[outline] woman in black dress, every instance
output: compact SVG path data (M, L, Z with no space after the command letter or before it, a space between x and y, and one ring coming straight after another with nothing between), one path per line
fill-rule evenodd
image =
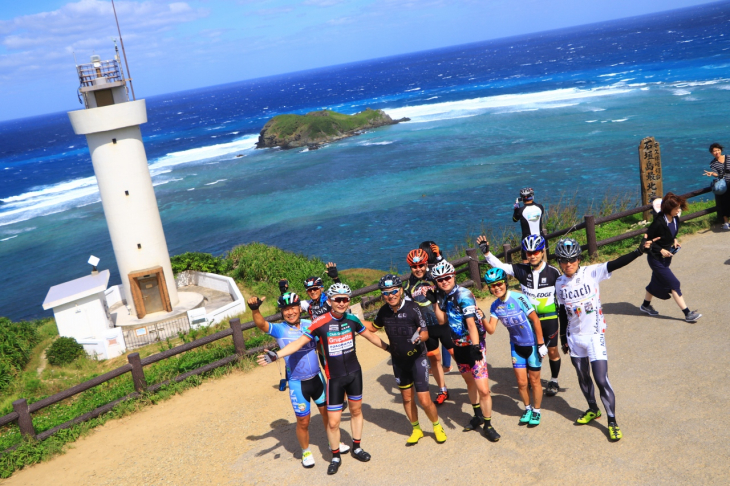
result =
M660 314L651 305L652 298L656 297L662 300L673 298L684 314L686 322L694 322L702 316L696 311L690 311L686 305L680 287L680 282L669 268L672 260L681 247L676 237L680 226L679 216L680 210L687 210L686 199L669 192L664 197L661 204L661 210L655 217L647 232L647 239L652 240L659 238L651 244L651 248L647 256L649 265L652 270L652 276L649 284L646 288L646 297L639 310L653 316Z

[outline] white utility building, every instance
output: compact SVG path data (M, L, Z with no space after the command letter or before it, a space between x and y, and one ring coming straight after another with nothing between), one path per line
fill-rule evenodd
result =
M109 270L99 272L51 287L43 303L44 311L52 308L60 336L73 338L82 345L89 355L102 359L109 359L123 354L126 350L121 328L114 328L110 315L105 294L110 276Z
M154 312L172 312L179 301L175 282L139 125L147 122L146 104L144 100L129 101L126 84L118 59L103 61L97 56L92 56L91 63L77 66L85 109L68 113L74 132L86 136L116 259L126 296L132 296L126 303L139 320Z

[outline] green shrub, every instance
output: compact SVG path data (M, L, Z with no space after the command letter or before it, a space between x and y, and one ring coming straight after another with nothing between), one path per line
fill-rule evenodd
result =
M192 252L187 252L180 255L172 256L171 262L173 273L176 274L188 270L219 274L226 274L230 269L230 262L223 258L214 256L208 253Z
M32 352L34 346L40 342L41 338L38 333L36 324L29 322L13 322L9 319L4 317L0 317L0 390L6 388L12 381L14 376L21 372L30 359Z
M57 366L70 363L72 362L84 354L84 348L74 338L68 337L61 337L54 341L53 343L46 352L46 356L50 364Z

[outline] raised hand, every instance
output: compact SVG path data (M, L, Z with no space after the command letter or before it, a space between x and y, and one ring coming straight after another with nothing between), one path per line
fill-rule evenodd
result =
M278 359L278 354L274 351L264 349L264 354L257 356L257 363L262 366L265 366L269 364Z
M330 278L335 279L338 277L338 271L335 263L329 261L326 265L327 273Z
M479 235L481 236L477 237L476 242L480 249L484 255L488 254L490 251L490 246L488 241L485 235Z
M259 309L266 297L260 298L255 296L250 298L249 298L247 302L248 306L252 311L257 310Z

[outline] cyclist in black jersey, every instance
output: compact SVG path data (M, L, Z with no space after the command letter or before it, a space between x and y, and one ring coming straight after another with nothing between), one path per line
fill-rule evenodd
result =
M353 442L350 455L361 461L368 462L372 457L361 448L361 441L363 424L362 407L362 374L361 367L356 355L355 336L359 334L376 346L388 351L390 346L365 327L358 317L347 312L350 305L351 290L347 285L339 283L329 287L327 294L331 309L328 313L316 318L302 336L277 352L266 350L264 354L258 356L258 363L263 366L281 357L289 356L317 338L323 346L326 361L325 370L328 380L327 386L328 422L327 434L330 444L340 444L340 426L344 396L348 395ZM339 447L332 451L333 458L327 471L328 475L336 474L341 464L340 451Z
M513 222L519 222L521 226L522 240L532 234L546 236L545 223L546 217L546 212L543 206L534 202L534 191L530 188L523 188L520 192L520 197L516 201L514 205ZM528 264L528 259L523 249L521 253L523 263ZM520 207L519 202L520 198L525 205Z
M443 365L450 368L450 360L453 347L449 328L438 324L433 306L435 305L437 288L435 282L429 274L427 265L428 255L425 250L419 248L411 251L407 256L407 262L411 269L411 273L409 277L404 283L403 287L406 295L418 304L428 327L428 340L425 342L433 376L439 388L439 392L435 401L437 405L441 405L449 398L448 389L445 382L444 371L442 364L442 350L445 362L448 358L448 365ZM444 347L439 351L439 342Z
M446 434L440 424L436 408L430 397L428 363L424 342L428 337L427 324L418 304L405 298L401 279L397 275L387 274L380 279L379 288L386 303L379 310L372 324L377 329L384 329L388 337L395 380L401 392L405 412L413 428L413 432L406 442L407 446L415 445L424 435L418 420L418 411L414 397L413 389L415 388L418 400L432 423L437 442L442 443L446 441Z
M485 235L480 235L476 241L490 266L502 269L506 273L515 277L521 285L522 293L526 295L536 311L541 323L543 336L547 347L551 372L552 376L546 387L545 394L550 397L557 394L559 390L558 379L561 363L561 359L558 347L559 322L555 300L555 282L561 274L558 269L544 262L543 258L547 247L545 239L539 235L530 235L522 241L522 247L526 254L529 264L504 264L491 253L488 240Z
M313 276L306 279L304 282L305 289L309 299L302 302L301 306L304 311L308 312L312 319L329 312L330 308L327 298L323 291L324 284L321 277ZM327 275L331 278L334 283L341 283L336 265L333 261L326 264Z

